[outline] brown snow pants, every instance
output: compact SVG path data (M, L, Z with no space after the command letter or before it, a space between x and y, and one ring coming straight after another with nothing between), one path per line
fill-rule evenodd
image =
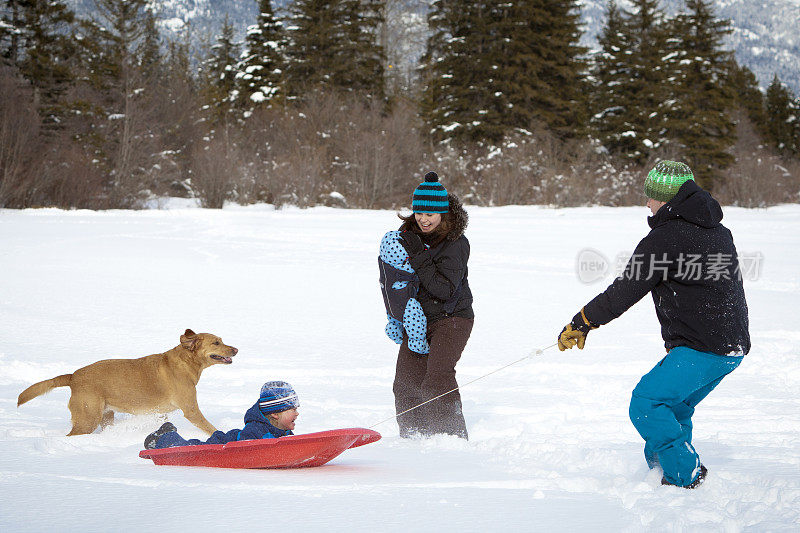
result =
M397 414L458 387L455 374L455 367L460 358L470 336L474 320L457 317L448 317L428 325L427 338L431 352L424 356L409 350L406 337L399 350L393 389ZM401 437L408 437L418 434L426 436L442 433L454 435L467 439L468 435L463 415L460 394L457 390L398 417Z

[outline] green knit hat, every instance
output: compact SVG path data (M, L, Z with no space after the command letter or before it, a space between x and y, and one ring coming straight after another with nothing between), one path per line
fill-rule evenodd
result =
M689 180L694 180L693 173L686 164L679 162L665 160L659 162L648 174L645 180L644 189L645 195L649 198L664 202L668 202L675 196L682 185Z

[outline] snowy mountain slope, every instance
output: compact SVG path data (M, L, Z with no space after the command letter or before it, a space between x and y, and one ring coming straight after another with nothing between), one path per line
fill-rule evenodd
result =
M800 0L715 0L715 13L718 18L730 20L732 32L728 39L729 49L734 50L739 63L748 67L755 73L762 87L766 88L771 82L775 74L792 89L795 95L800 95L800 35L798 31L800 24ZM581 0L585 33L584 38L586 46L594 46L596 36L602 28L607 0ZM683 0L661 0L660 4L667 14L673 15L684 6ZM618 0L618 5L623 8L630 8L630 0Z
M730 38L730 45L735 51L737 59L755 72L763 88L767 87L775 73L791 87L796 95L800 95L800 39L797 29L800 24L800 0L715 0L717 17L731 19L733 32ZM207 41L214 38L226 14L239 35L243 35L247 26L254 23L257 13L257 3L253 0L150 0L150 4L157 12L163 28L175 32L183 31L185 22L191 23L194 38ZM594 47L596 36L602 26L607 0L580 0L585 28L584 44ZM83 14L92 12L93 0L67 0ZM674 13L682 4L681 0L662 0L662 5L668 13ZM408 10L419 11L420 5L432 0L409 0L403 3ZM421 41L412 46L400 47L418 55ZM289 0L281 0L272 3L276 10L290 3ZM619 4L624 7L628 5L626 0L619 0Z
M800 14L800 0L766 0L759 2L747 0L735 0L720 8L720 16L733 20L733 31L730 41L740 63L749 66L757 76L763 86L768 86L775 74L791 88L796 96L800 96Z
M248 25L254 24L257 14L257 3L253 0L149 0L148 5L153 9L157 16L162 29L173 34L182 35L188 28L191 33L192 39L196 42L212 42L213 38L218 34L226 15L240 37L244 35L244 31ZM66 0L80 15L89 16L97 13L94 0Z

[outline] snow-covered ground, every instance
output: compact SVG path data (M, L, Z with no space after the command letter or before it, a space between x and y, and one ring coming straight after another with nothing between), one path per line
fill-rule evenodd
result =
M68 387L16 407L17 394L29 385L104 358L137 357L170 349L185 328L216 333L240 350L233 365L206 369L198 386L200 407L219 429L241 428L243 411L253 403L264 380L285 379L294 385L303 403L296 433L346 427L368 427L393 415L392 383L396 346L383 335L385 320L377 282L376 256L380 237L399 223L393 211L235 207L213 211L172 205L172 209L130 212L35 210L0 212L0 531L183 531L238 530L323 531L798 531L800 520L800 205L754 210L727 208L725 222L732 229L740 254L763 258L746 283L754 348L741 365L697 408L694 443L710 473L698 491L659 486L660 474L646 470L641 440L626 416L631 389L664 353L651 300L647 297L620 319L590 334L585 351L547 351L469 385L462 390L470 442L444 436L426 440L400 440L393 420L377 425L382 441L346 452L324 467L293 470L230 470L157 466L137 456L145 436L163 421L155 416L120 416L116 425L91 435L69 437ZM613 272L616 255L630 251L647 231L646 208L504 208L470 208L470 281L475 298L476 325L457 372L463 384L552 343L565 322L612 279L612 272L588 285L586 267L578 276L575 260L587 246L608 259ZM184 436L203 436L176 411L168 416Z

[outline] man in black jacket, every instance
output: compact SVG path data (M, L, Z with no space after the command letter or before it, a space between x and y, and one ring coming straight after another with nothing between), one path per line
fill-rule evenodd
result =
M730 230L720 224L722 211L718 202L696 184L687 164L663 160L652 169L644 182L647 205L653 214L647 221L652 230L637 246L622 275L577 313L559 335L558 346L561 351L576 346L582 350L588 332L617 318L649 292L653 298L667 354L639 383L633 391L629 412L632 422L645 441L645 457L650 467L660 466L664 473L662 484L693 488L702 482L707 472L691 443L692 417L696 405L728 374L736 368L750 348L747 307L736 250Z

